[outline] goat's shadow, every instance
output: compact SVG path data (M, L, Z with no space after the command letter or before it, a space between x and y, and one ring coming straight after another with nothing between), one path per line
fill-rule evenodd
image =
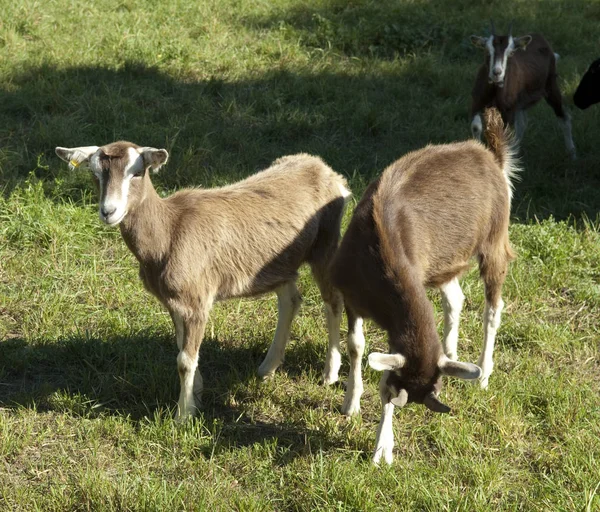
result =
M234 181L269 165L274 159L286 154L305 152L319 155L335 170L352 177L351 185L358 196L365 184L403 154L432 142L444 143L468 138L468 110L471 76L452 77L451 84L444 83L434 58L406 62L399 70L350 76L340 72L299 73L286 70L271 71L256 79L233 82L218 80L182 82L154 68L132 63L117 70L95 67L80 67L57 70L49 66L34 67L11 79L11 90L0 90L0 137L4 142L0 154L0 174L6 195L32 172L45 183L50 197L77 201L90 193L91 181L86 172L72 172L53 154L56 146L100 145L120 139L169 149L170 161L155 180L159 188L173 189L189 185L214 186ZM567 160L561 137L549 108L539 106L534 117L544 119L545 143L535 141L535 124L525 136L524 171L516 187L513 212L520 219L555 217L559 219L584 215L594 218L600 207L600 175L593 152L593 134L583 134L575 119L574 134L581 158L574 163ZM429 98L432 107L424 117L423 108L415 108L415 98ZM470 66L474 72L480 61L478 57Z
M35 344L16 338L0 342L0 408L34 407L39 413L55 411L88 417L107 415L125 417L136 424L160 414L168 417L174 413L179 390L179 382L176 366L176 346L173 337L149 331L129 337L118 336L105 339L78 336L57 340L41 340ZM233 342L208 338L201 344L200 365L206 387L202 395L201 420L210 429L211 425L220 424L219 431L215 436L219 446L248 446L271 439L277 440L278 446L287 447L285 461L315 447L328 448L337 444L336 439L290 418L270 419L248 414L245 407L248 402L267 399L276 407L289 408L287 393L277 393L269 383L263 383L256 375L256 371L265 354L270 340L258 340L250 346L241 347ZM293 342L286 349L286 362L279 371L293 378L308 373L321 373L323 359L309 343ZM316 400L294 398L294 407L317 408L325 406ZM209 456L215 447L211 445L203 455Z

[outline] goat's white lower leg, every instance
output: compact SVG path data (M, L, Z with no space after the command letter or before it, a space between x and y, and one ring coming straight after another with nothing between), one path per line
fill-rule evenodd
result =
M197 358L190 357L185 350L181 350L177 358L177 363L180 380L180 394L176 419L181 421L195 415L196 411L196 405L194 395L196 390L195 385L196 375L200 375L197 368L198 364ZM199 377L200 387L202 387L202 376Z
M480 113L476 113L473 117L471 124L471 130L473 138L478 139L476 140L481 140L483 131L483 126L482 119Z
M563 134L566 148L569 155L572 159L576 159L576 151L572 135L572 128L571 117L569 113L565 111L564 117L560 118L563 131Z
M525 132L527 124L527 113L523 110L517 110L515 116L515 137L517 142L521 142Z
M444 313L444 334L443 345L445 354L450 359L457 360L457 348L459 333L459 324L460 316L465 297L460 286L458 279L454 278L440 287L442 299L442 305Z
M345 397L342 407L342 413L348 416L354 415L360 413L360 400L364 389L363 386L361 366L365 345L365 340L363 332L363 322L362 318L356 318L353 325L349 325L348 338L347 344L350 361L350 368Z
M177 358L177 364L180 381L180 393L176 420L182 421L194 415L200 403L203 384L203 380L198 368L198 355L200 346L202 342L207 318L210 306L193 311L189 308L183 306L179 303L172 303L169 308L175 326L179 351Z
M501 315L504 305L503 299L499 299L496 307L486 301L483 318L484 326L484 347L478 362L482 372L479 380L481 388L487 389L489 378L493 370L493 356L496 333L501 321Z
M341 364L340 341L341 307L341 301L338 304L333 306L329 303L325 303L325 313L328 332L328 348L323 376L323 383L327 386L338 381L339 375L339 371Z
M278 321L273 341L262 364L259 366L258 375L264 378L272 375L284 360L285 348L290 336L291 324L299 309L301 301L301 298L297 288L295 282L290 282L280 287L276 290L278 302Z
M377 431L376 446L372 460L374 464L378 465L382 457L387 464L391 464L393 461L394 435L393 430L393 420L394 406L391 402L383 403L381 419Z
M180 315L173 311L172 318L175 326L177 343L178 348L181 352L184 342L184 336L185 330L183 319ZM203 379L198 367L196 367L193 386L193 393L196 409L201 404L203 385Z

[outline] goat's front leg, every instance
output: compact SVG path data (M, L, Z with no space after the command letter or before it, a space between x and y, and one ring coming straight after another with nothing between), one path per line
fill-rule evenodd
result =
M179 351L177 358L177 364L180 381L180 394L176 420L181 421L195 415L201 396L203 385L203 380L198 368L198 355L208 316L208 308L185 314L180 313L178 309L172 309L171 313L175 326ZM194 399L196 395L198 402Z
M382 404L382 413L379 425L377 430L376 445L372 461L376 465L378 465L383 455L384 460L389 466L393 461L394 436L393 427L393 423L394 405L390 402L391 397L386 385L389 372L385 371L382 376L380 382L380 396Z
M452 360L457 360L457 348L459 333L459 325L460 315L465 297L459 283L458 278L454 278L440 287L442 299L442 305L444 313L444 336L443 343L444 351L447 357Z
M358 317L347 305L346 309L348 320L348 333L347 348L350 360L350 368L345 397L342 407L342 414L350 416L360 413L360 401L363 391L363 384L361 367L365 344L365 341L362 327L363 323L362 318Z

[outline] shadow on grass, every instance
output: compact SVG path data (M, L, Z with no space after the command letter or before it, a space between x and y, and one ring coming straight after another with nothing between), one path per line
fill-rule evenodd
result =
M347 175L356 194L360 195L366 183L403 154L431 142L442 143L465 139L469 135L467 114L471 70L475 70L479 62L459 63L440 61L440 56L427 54L400 62L396 68L362 73L324 72L304 74L281 68L254 79L231 82L223 80L177 80L157 69L130 62L119 69L88 67L58 69L47 65L25 71L12 79L10 89L0 89L0 176L7 194L33 171L46 185L47 192L58 200L81 200L93 186L86 172L71 172L54 154L54 146L99 145L121 139L168 149L172 159L157 178L158 187L171 189L191 185L214 186L232 182L269 165L278 156L300 152L316 153L337 171ZM588 216L594 218L600 207L600 174L595 157L585 155L595 135L574 133L582 158L574 163L567 160L558 128L542 128L548 132L543 142L525 139L525 171L515 193L515 214L518 218ZM536 112L547 126L556 125L552 113L545 106Z
M155 413L174 414L179 391L179 382L176 366L176 346L172 338L149 332L132 337L119 337L103 340L85 337L74 337L62 340L48 340L32 344L20 339L10 339L0 343L0 408L35 407L38 412L54 411L89 417L108 415L127 417L135 423L154 417ZM265 355L270 340L261 340L248 347L239 347L230 342L206 339L201 347L200 366L205 384L200 415L206 425L221 423L217 441L220 446L247 446L270 439L277 439L278 445L290 447L292 453L301 453L313 446L325 447L336 443L322 433L289 419L269 421L246 414L244 404L265 398L271 400L271 390L262 388L255 371ZM310 343L293 343L288 347L283 372L292 377L313 371L322 372L323 361ZM295 406L303 408L318 408L323 405L311 399L295 401ZM272 402L285 408L285 398L273 393Z
M274 9L265 15L247 16L244 20L246 25L257 30L278 30L284 37L288 34L308 49L330 49L347 57L372 58L391 60L399 56L414 55L424 51L439 52L449 59L471 58L477 52L473 50L468 38L473 33L489 34L490 27L489 20L494 18L498 33L504 33L512 20L515 33L538 32L545 33L558 48L569 48L574 37L580 38L581 32L574 35L571 27L565 25L565 17L578 18L578 29L595 35L595 25L600 18L600 9L584 0L546 0L508 5L504 2L481 0L457 0L450 3L443 0L422 0L407 2L399 2L395 0L382 0L375 2L371 0L330 0L316 4L300 3L280 10ZM588 49L595 52L594 44L591 40Z

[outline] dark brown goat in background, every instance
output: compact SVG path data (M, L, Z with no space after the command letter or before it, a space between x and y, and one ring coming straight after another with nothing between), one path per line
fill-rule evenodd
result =
M512 23L508 35L496 35L493 23L490 37L471 36L471 42L476 46L484 49L486 54L484 63L479 69L472 92L472 101L470 110L471 128L474 137L481 139L483 128L481 114L486 107L497 107L505 123L515 127L516 141L521 142L526 126L526 110L544 98L561 121L566 149L572 158L576 158L576 152L572 137L571 117L564 107L557 81L556 62L558 55L554 53L545 38L539 33L512 38Z
M480 379L481 387L486 387L493 367L493 347L503 307L501 292L509 261L514 258L508 236L511 194L511 178L516 170L513 158L514 150L498 110L486 110L486 135L491 149L474 140L446 145L429 146L406 155L387 168L379 178L369 185L357 207L332 264L332 283L343 293L350 323L348 345L351 363L347 394L357 403L362 389L360 363L365 345L356 342L363 339L352 331L358 317L370 317L387 331L390 354L370 353L368 362L373 369L385 371L379 384L383 409L373 461L377 464L382 456L390 464L394 442L392 427L393 408L417 401L435 412L448 412L449 408L438 400L442 374L468 379ZM484 347L477 366L456 361L459 316L464 298L458 279L473 257L477 258L485 286ZM433 308L426 295L426 287L440 288L445 319L443 352L437 332ZM349 409L358 409L356 403Z

